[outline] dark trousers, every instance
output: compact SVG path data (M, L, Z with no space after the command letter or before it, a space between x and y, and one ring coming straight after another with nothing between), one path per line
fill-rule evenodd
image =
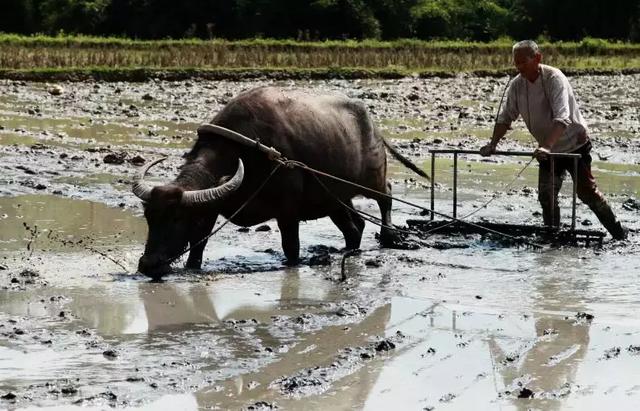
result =
M596 182L591 170L592 159L590 153L592 147L591 142L587 143L572 153L581 154L581 158L578 161L577 172L574 176L573 158L556 158L552 169L550 160L540 161L539 166L539 178L538 197L542 207L544 225L558 227L560 223L560 210L558 204L558 196L566 171L570 174L577 187L577 195L582 202L589 206L603 225L611 234L615 238L621 238L625 236L623 229L603 195L598 189Z

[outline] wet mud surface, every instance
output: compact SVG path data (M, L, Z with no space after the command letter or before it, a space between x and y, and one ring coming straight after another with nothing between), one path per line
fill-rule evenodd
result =
M546 247L541 251L507 245L498 239L481 235L409 237L417 249L379 249L375 225L367 224L360 253L343 260L343 237L327 218L301 224L302 265L286 268L275 222L244 230L229 224L208 243L202 271L182 270L183 260L161 284L134 272L147 235L139 201L130 191L130 183L143 163L165 155L170 157L151 171L156 182L170 180L192 143L198 124L205 122L238 92L270 81L232 82L62 83L55 85L0 80L0 409L72 408L197 409L598 409L606 406L627 409L640 402L640 309L638 218L640 207L640 75L586 76L571 78L593 135L594 174L619 217L632 231L628 243L606 240L602 248ZM347 94L364 101L387 136L407 155L429 172L430 148L478 148L487 140L506 78L456 78L382 81L307 81L279 83ZM515 181L514 177L528 162L528 158L493 157L484 159L469 155L459 158L458 216L476 212L469 220L541 224L537 195L537 167L534 161ZM390 174L396 196L428 207L430 185L391 161ZM443 157L436 162L436 210L452 213L452 159ZM501 150L532 150L534 145L519 122ZM603 230L593 213L580 203L577 223L579 228ZM394 223L422 217L419 209L395 202ZM568 181L562 191L563 222L569 223L571 186ZM355 207L378 216L376 203L357 198ZM496 197L486 209L481 205Z

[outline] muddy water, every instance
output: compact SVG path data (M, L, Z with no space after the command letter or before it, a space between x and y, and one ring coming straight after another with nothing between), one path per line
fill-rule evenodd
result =
M62 96L50 96L44 84L0 82L0 312L0 409L130 408L135 409L343 409L598 409L606 406L633 410L640 401L640 323L635 315L640 301L638 242L635 233L626 245L607 241L601 249L547 247L542 251L506 247L481 237L449 238L434 235L421 250L379 250L375 226L366 225L361 255L346 260L347 281L341 283L342 234L326 219L301 224L302 266L285 268L276 224L269 222L271 230L242 232L228 225L208 245L202 272L177 271L162 283L152 283L134 272L147 231L138 202L128 188L138 168L131 159L170 155L170 161L153 169L157 182L173 176L193 138L193 130L240 90L264 83L193 82L125 84L65 84ZM429 171L429 148L479 147L486 138L503 84L502 80L458 78L388 82L304 82L296 85L346 93L365 101L395 145ZM600 186L623 221L633 230L640 228L635 200L640 196L638 76L572 78L594 131L594 168ZM459 215L479 211L472 219L540 224L536 196L537 167L533 162L514 180L528 159L463 157L459 162ZM428 205L429 187L393 162L390 169L394 192L402 198ZM436 208L448 214L452 206L452 160L442 157L436 163ZM577 221L581 228L602 229L590 211L580 204ZM530 138L520 130L504 144L506 149L530 149ZM419 211L396 202L394 221L419 217ZM374 202L361 198L355 206L374 215L378 212ZM561 200L568 221L571 185L566 183ZM105 162L110 154L120 155L122 163ZM478 208L495 196L489 208Z
M100 203L72 200L62 197L46 195L27 195L23 196L0 198L0 217L3 223L0 235L0 251L20 251L24 249L24 241L35 240L34 249L40 250L44 249L60 251L76 248L82 250L83 245L79 244L73 247L64 240L88 238L95 246L107 246L116 244L139 243L146 238L146 224L139 217L128 211L108 207ZM31 235L32 229L38 232Z

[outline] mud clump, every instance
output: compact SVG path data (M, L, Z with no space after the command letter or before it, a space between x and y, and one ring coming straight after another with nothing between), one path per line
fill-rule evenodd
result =
M623 202L622 207L627 210L630 211L640 211L640 200L633 198L629 198Z
M337 248L329 246L323 245L316 245L308 247L307 251L313 254L327 254L336 253L339 251Z
M20 165L16 167L16 169L21 170L26 174L32 175L36 175L37 173L36 171L32 170L32 169L22 165Z
M582 312L578 312L575 316L575 323L578 324L591 323L594 318L595 318L594 315L588 313Z
M515 363L520 357L520 355L516 353L509 353L511 354L507 354L503 360L501 362L502 365L508 366L511 364Z
M525 399L529 398L533 398L535 394L534 393L534 392L529 389L525 387L518 392L517 398L521 398Z
M105 350L102 355L108 359L113 360L117 358L118 357L118 353L114 350L110 349L109 350Z
M309 258L308 264L311 266L327 266L331 265L331 258L330 254L338 252L337 248L320 245L308 247L309 252L316 254Z
M306 377L295 376L291 377L282 379L280 383L282 388L283 393L292 394L301 390L305 390L310 387L318 387L322 385L322 382L318 378L310 377Z
M277 405L265 402L266 401L259 401L247 407L246 409L252 411L275 410L279 409Z
M385 247L387 248L401 250L417 250L421 248L421 244L414 240L408 238L408 235L404 234L400 234L396 233L387 240L385 242ZM382 241L381 240L379 233L375 233L375 237L378 241Z
M144 382L144 378L140 377L130 376L131 377L127 377L125 381L128 382Z
M84 329L76 331L76 334L83 337L90 337L92 335L90 331L87 329Z
M377 352L388 351L392 350L396 348L396 345L390 340L388 338L377 343L375 347L375 351Z
M65 386L67 387L62 387L61 390L60 390L63 395L74 395L78 393L78 389L72 386Z
M31 279L40 277L40 274L37 272L33 270L29 269L22 270L19 274L20 277L27 278Z
M433 243L429 244L430 247L437 250L460 249L466 249L471 247L471 245L467 243L459 243L447 241L434 241Z
M636 345L630 345L627 349L628 352L632 355L640 355L640 346Z
M110 401L114 401L117 400L117 395L112 392L108 391L109 392L104 392L100 394L100 398L101 397Z
M311 323L314 317L313 315L304 313L294 319L294 323L302 326L307 325Z
M353 373L360 368L368 361L376 357L376 353L393 350L405 337L399 330L395 335L376 341L370 343L365 346L355 347L348 347L342 350L337 356L336 360L328 367L317 367L300 370L296 375L290 376L285 376L271 383L270 387L279 387L282 394L299 397L319 394L325 391L333 382Z
M110 391L106 391L101 393L96 396L93 396L85 398L81 398L73 402L73 404L78 405L82 404L85 402L92 402L101 399L114 403L118 399L117 395ZM115 404L111 404L112 407Z
M110 153L106 155L103 159L104 164L111 164L120 165L124 163L128 154L122 152L120 153Z
M340 317L347 317L363 315L367 314L367 309L358 305L354 303L342 303L336 312L336 315Z
M146 159L139 155L136 155L128 160L129 162L130 163L136 166L140 166L146 163Z
M27 288L25 287L34 285L43 287L48 285L47 281L42 279L39 272L31 269L24 269L17 273L9 273L7 278L8 280L8 285L4 285L2 289L23 290Z
M455 399L456 397L456 395L451 393L448 393L439 399L440 402L444 403L448 403Z
M620 347L613 347L611 348L606 350L602 358L604 360L608 360L616 358L620 355L621 349Z
M322 254L313 256L309 259L309 265L312 266L327 266L331 264L331 258L330 256L327 252L326 254Z

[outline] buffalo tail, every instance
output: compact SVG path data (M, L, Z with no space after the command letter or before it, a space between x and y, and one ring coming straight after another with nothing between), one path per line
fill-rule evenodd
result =
M417 173L419 175L430 181L430 177L425 172L412 162L397 151L386 139L382 138L384 144L391 154L396 159L400 162L406 167Z

